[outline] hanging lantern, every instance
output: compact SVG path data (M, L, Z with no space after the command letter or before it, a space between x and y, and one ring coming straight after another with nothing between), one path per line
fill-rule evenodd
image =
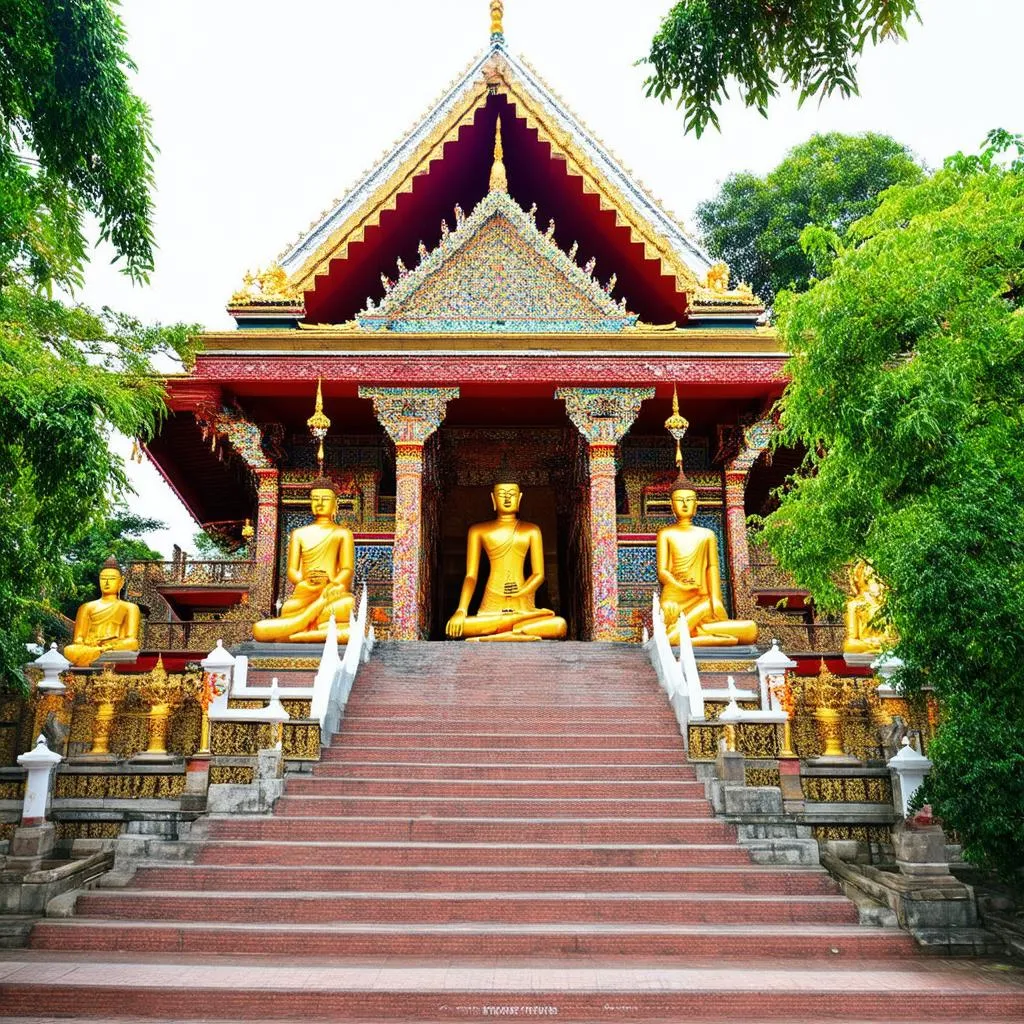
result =
M677 467L681 472L683 460L681 448L681 442L690 423L680 414L676 385L673 385L672 414L665 422L664 426L676 443L675 461Z
M314 413L307 421L311 434L318 443L317 459L319 471L322 476L324 469L324 440L331 425L331 420L323 413L322 386L322 378L318 378L318 382Z

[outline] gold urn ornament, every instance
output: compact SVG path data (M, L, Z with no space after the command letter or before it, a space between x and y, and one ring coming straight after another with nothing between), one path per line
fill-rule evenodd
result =
M96 706L92 727L91 746L87 756L107 758L111 756L109 744L116 706L124 697L127 689L125 678L117 674L112 665L107 664L101 673L92 679L86 691L87 699Z

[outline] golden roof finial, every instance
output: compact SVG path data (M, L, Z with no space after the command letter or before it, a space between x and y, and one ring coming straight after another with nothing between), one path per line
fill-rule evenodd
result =
M507 174L503 161L503 148L501 134L501 120L500 115L496 121L496 126L492 168L490 173L489 192L508 192Z
M503 35L503 0L491 0L490 4L491 24L491 33L492 37L496 35Z

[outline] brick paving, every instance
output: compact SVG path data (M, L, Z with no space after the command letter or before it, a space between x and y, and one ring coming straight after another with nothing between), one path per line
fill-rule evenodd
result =
M357 682L342 729L311 776L288 780L286 795L268 818L212 818L192 862L142 866L127 889L96 889L79 897L74 918L39 921L27 948L0 956L0 1017L25 1024L57 1020L242 1021L439 1021L556 1018L574 1021L828 1021L1024 1020L1024 971L996 962L942 960L920 954L905 932L858 925L856 911L821 869L754 866L729 825L714 817L685 755L678 730L642 652L635 647L570 643L524 645L384 644Z

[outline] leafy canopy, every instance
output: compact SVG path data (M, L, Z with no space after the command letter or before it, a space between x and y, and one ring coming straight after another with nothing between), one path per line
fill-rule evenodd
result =
M111 428L131 437L151 437L164 411L163 386L152 374L152 359L157 356L190 357L189 327L150 327L105 308L99 315L81 306L69 307L16 283L0 291L0 622L0 686L18 686L25 644L69 596L80 594L79 558L93 531L109 531L105 522L112 500L128 491L123 462L108 444ZM94 579L89 598L96 596Z
M52 634L53 616L82 595L86 568L103 536L117 549L116 528L127 524L123 512L106 521L112 507L128 490L123 463L109 448L111 431L145 439L153 435L164 412L163 386L154 375L154 360L169 358L188 363L193 347L188 335L197 328L149 326L106 308L99 312L53 300L53 285L72 288L80 283L87 259L83 220L93 216L130 276L143 280L152 266L151 188L153 150L148 109L127 85L132 64L126 52L124 30L112 4L104 0L7 0L0 4L0 623L0 689L21 687L25 644L42 629Z
M20 274L40 284L80 285L86 250L82 219L89 214L98 222L100 239L111 242L128 275L144 280L153 266L152 210L150 192L153 180L153 146L148 108L129 88L128 72L135 69L127 53L125 30L109 0L6 0L0 6L0 289Z
M1023 151L1022 138L995 131L982 157L957 156L922 184L889 189L874 213L854 224L829 276L803 294L778 297L779 326L789 350L791 381L781 402L781 443L807 446L807 463L764 526L765 539L778 558L826 609L838 610L844 602L830 575L857 557L868 558L889 588L886 609L900 637L896 652L907 664L899 682L911 691L931 685L946 715L931 752L936 767L928 791L937 812L962 835L969 858L1008 871L1019 865L1024 840L1024 569L1024 194L1024 159L1007 166L998 153L1008 147Z
M113 555L124 570L132 561L163 560L163 555L151 547L143 538L149 532L164 529L164 522L135 514L126 506L122 504L113 506L107 515L78 536L65 553L70 575L70 589L65 592L61 606L62 613L72 619L79 605L96 597L98 575L106 559Z
M780 83L799 91L800 103L813 95L856 94L856 61L869 41L874 44L886 39L905 38L907 23L917 15L917 0L781 0L769 3L746 0L679 0L666 15L644 62L654 69L645 81L646 93L664 102L675 96L685 113L685 130L700 136L709 124L719 127L717 108L729 95L726 84L735 79L743 102L766 117L768 101L778 93Z
M806 290L814 273L827 269L828 261L807 253L801 244L801 234L808 225L818 226L830 235L842 237L852 223L873 210L881 193L894 184L915 184L923 178L923 172L908 149L888 136L870 133L852 136L839 133L817 134L788 152L779 165L762 178L747 172L730 175L723 183L716 197L697 205L697 219L710 254L727 262L737 278L748 282L769 306L781 289Z

